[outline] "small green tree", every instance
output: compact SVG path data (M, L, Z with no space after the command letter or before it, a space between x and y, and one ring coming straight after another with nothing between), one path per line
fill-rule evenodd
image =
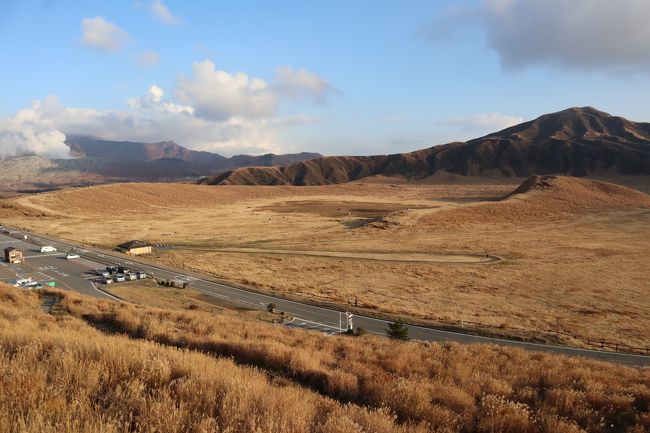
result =
M398 318L393 322L388 324L388 329L386 329L386 332L389 337L393 339L403 340L404 341L409 340L408 333L408 329L400 318Z

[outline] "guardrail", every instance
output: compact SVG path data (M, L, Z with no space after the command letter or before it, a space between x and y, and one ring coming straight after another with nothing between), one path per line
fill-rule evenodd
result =
M593 337L585 337L558 330L543 329L535 331L537 334L544 333L549 336L561 336L579 341L590 347L606 351L611 351L621 353L630 353L646 355L650 355L650 347L633 346L625 343L610 341L603 338ZM522 328L506 326L500 326L470 321L458 321L456 322L446 322L450 325L455 325L465 329L465 325L470 325L474 328L489 329L495 332L514 331L520 332L524 334L530 334L531 330Z

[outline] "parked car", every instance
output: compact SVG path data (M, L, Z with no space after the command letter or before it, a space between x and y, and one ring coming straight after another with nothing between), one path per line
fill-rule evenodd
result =
M42 253L46 253L55 252L58 250L54 247L49 245L45 246L41 246L40 248L40 252Z
M117 268L113 266L107 266L106 269L107 273L108 271L110 275L117 273Z
M24 285L23 286L24 288L33 289L40 289L43 287L42 284L41 284L37 282L31 282Z
M66 259L70 260L74 259L78 259L80 258L79 254L73 253L71 253L66 255Z
M147 274L143 271L138 271L136 274L138 279L143 279L147 278Z
M126 272L125 277L127 281L132 281L137 279L137 275L134 273L127 273Z
M15 287L19 287L23 286L32 282L31 276L27 278L19 278L15 280L14 285Z
M103 281L104 284L111 284L113 283L113 279L108 276L109 277L105 277Z
M124 274L116 274L113 278L114 281L117 282L123 282L125 281L125 277Z

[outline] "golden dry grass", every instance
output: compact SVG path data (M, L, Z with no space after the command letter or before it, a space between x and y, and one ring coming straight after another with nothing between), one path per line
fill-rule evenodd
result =
M132 238L177 245L177 249L156 253L155 260L212 274L220 278L298 299L341 304L357 299L365 313L399 315L431 323L481 322L508 330L515 327L534 335L563 331L581 338L603 338L642 347L650 347L650 297L646 296L650 278L650 214L642 195L606 185L595 189L591 182L568 180L551 194L534 191L499 202L493 201L512 192L518 185L511 183L394 184L386 181L317 187L220 187L168 184L126 184L67 190L9 200L5 205L18 207L14 222L35 231L109 247ZM298 250L388 257L383 252L405 256L412 253L474 255L488 252L506 259L495 264L412 263L287 254ZM581 344L578 339L566 337L566 343ZM365 210L373 210L371 223ZM222 252L227 247L241 252Z
M199 311L235 316L242 318L281 323L286 320L292 320L291 316L278 313L272 313L264 310L248 309L228 303L221 299L209 296L190 288L182 289L158 285L154 280L140 280L129 282L107 285L101 289L124 301L137 304L160 308Z
M62 297L61 315L56 318L39 312L37 295L2 285L0 295L0 431L13 432L275 432L432 432L530 433L617 432L640 433L650 429L650 370L491 346L395 342L374 337L332 337L203 313L173 311L100 301L67 292L47 290Z

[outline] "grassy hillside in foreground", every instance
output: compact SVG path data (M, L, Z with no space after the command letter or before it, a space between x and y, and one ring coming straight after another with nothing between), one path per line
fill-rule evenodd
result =
M88 432L152 431L163 432L409 432L642 432L650 430L650 370L481 345L463 346L412 342L398 343L374 337L334 337L195 312L176 312L126 304L108 303L62 291L61 314L55 317L40 312L38 295L0 286L0 431L13 432L83 431Z

